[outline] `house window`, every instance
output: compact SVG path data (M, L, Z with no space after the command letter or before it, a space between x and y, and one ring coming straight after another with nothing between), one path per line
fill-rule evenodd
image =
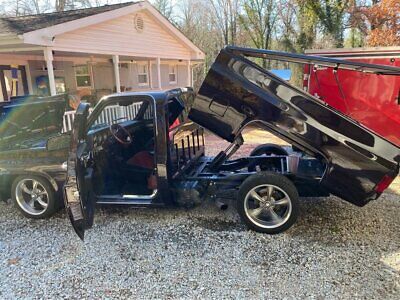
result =
M89 67L86 65L78 65L80 66L75 66L75 76L78 89L79 88L91 87L91 80L90 76Z
M172 84L176 84L177 82L177 66L175 65L169 65L169 83Z
M148 65L146 64L138 64L138 85L141 86L148 86L149 84L148 67Z

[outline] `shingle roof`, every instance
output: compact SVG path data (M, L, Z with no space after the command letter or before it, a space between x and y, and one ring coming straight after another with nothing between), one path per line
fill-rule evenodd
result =
M63 23L109 11L134 4L139 2L126 2L124 3L116 4L90 8L79 9L66 11L24 16L14 17L8 17L0 18L0 35L11 34L22 34L28 32Z

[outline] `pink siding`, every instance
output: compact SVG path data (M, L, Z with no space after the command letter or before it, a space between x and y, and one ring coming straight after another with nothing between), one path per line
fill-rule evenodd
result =
M135 29L134 22L135 14L128 15L98 24L59 35L54 39L54 49L93 53L115 54L131 56L156 57L179 59L191 59L191 50L154 20L152 16L144 11L138 13L143 17L144 23L144 29L141 33Z

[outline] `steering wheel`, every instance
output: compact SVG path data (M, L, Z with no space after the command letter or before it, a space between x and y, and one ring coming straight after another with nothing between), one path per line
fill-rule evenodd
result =
M119 143L124 145L128 145L132 143L132 137L130 133L127 129L122 126L118 124L111 124L110 127L110 131L112 135ZM121 131L124 135L124 137L121 137Z

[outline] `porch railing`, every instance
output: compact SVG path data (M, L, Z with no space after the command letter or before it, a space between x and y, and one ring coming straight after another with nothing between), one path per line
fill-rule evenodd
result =
M74 119L75 115L75 111L66 111L63 118L63 125L62 132L68 132L72 130L72 126Z
M117 105L113 106L109 106L104 109L96 121L95 124L99 123L103 123L110 124L117 119L127 117L125 118L131 119L135 118L142 104L141 102L126 106L121 106ZM62 132L68 132L72 130L75 115L75 111L69 111L64 114L63 123L63 127ZM147 109L144 118L149 119L153 118L151 109ZM93 109L90 109L89 112L91 113Z

